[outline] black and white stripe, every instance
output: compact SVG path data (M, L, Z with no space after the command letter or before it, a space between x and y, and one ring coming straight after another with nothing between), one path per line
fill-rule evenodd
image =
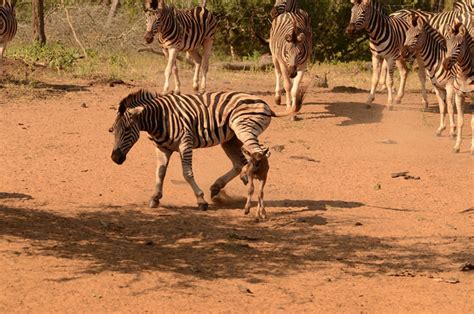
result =
M149 206L157 207L162 196L162 187L169 159L173 152L179 152L181 157L184 177L191 186L196 196L199 206L205 209L207 204L203 197L204 193L195 182L192 169L192 159L193 149L210 147L220 144L231 161L233 165L232 169L218 179L211 187L211 197L216 196L222 188L239 174L247 161L242 152L242 147L253 154L265 153L265 149L259 143L258 136L270 125L271 117L278 116L270 108L266 102L255 96L239 92L218 92L190 95L169 95L163 96L143 90L130 95L121 101L115 122L111 130L115 135L115 144L112 155L112 160L118 164L122 164L131 148L138 140L141 131L146 132L157 148L158 161L156 190ZM301 105L302 97L300 97L298 109Z
M447 105L451 129L450 127L450 133L451 137L456 137L456 126L454 122L453 106L452 101L454 96L457 109L461 117L463 111L464 95L455 89L454 84L454 79L456 75L460 70L459 66L456 64L448 69L443 65L447 52L446 41L441 32L434 28L426 21L414 14L410 19L410 24L402 50L402 55L407 55L415 53L421 59L432 82L436 92L440 109L440 125L436 133L439 137L446 128L445 119ZM461 141L461 130L458 128L463 125L458 116L458 120L457 141L452 151L459 152Z
M170 75L172 71L175 79L175 92L180 93L180 85L176 60L176 54L180 51L186 52L194 60L195 66L195 70L193 80L193 90L199 91L199 74L202 69L201 91L205 91L206 87L207 74L209 66L209 59L216 30L217 25L217 21L211 12L205 8L205 0L202 6L187 10L178 10L173 7L165 5L164 0L145 0L145 6L147 29L145 36L146 43L151 43L156 36L163 49L166 56L168 56L168 63L165 72L165 81L163 90L164 94L168 93ZM203 51L202 55L197 51L202 45Z
M273 63L275 67L276 84L275 93L275 100L278 106L281 102L281 78L283 75L283 81L286 94L286 105L288 111L296 105L301 82L307 63L311 56L312 50L312 37L311 20L309 14L302 9L298 9L294 12L286 12L277 16L272 22L269 42ZM292 83L291 79L294 79Z
M0 6L0 61L3 56L7 43L11 41L15 37L17 30L17 22L15 12L15 1L4 1L3 6Z
M271 15L272 19L274 19L278 16L287 12L296 12L298 8L296 0L276 0L274 5L271 11Z
M445 36L447 49L443 64L444 69L448 71L454 68L455 72L454 79L454 87L457 92L460 92L474 100L474 41L467 27L460 21L456 21L455 25L451 27ZM463 126L462 107L460 112L458 108L458 138L462 140L462 128ZM472 135L471 146L471 155L474 155L474 115L473 113L471 120Z

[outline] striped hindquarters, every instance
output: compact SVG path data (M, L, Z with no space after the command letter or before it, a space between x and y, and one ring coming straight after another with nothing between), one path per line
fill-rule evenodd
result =
M288 12L278 16L277 18L272 21L272 25L270 33L270 49L273 56L282 61L288 66L299 66L304 65L311 56L312 48L312 37L311 22L308 13L300 9L295 12Z
M213 38L215 34L217 25L217 21L210 11L202 7L198 7L188 10L180 10L168 7L164 9L160 16L153 22L159 24L158 38L162 46L166 48L175 48L181 51L185 51L192 50L202 45L204 40L207 38Z
M7 1L4 6L0 6L0 44L6 43L12 40L16 34L17 28L17 22L14 7Z

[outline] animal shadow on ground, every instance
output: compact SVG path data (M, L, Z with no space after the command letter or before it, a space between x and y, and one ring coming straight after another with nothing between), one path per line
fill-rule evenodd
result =
M47 91L54 92L70 92L89 91L88 86L83 85L67 84L60 84L48 83L40 81L35 80L23 79L25 80L19 79L15 79L11 78L3 81L4 85L5 83L12 84L18 86L29 86L35 89L43 89ZM0 85L2 82L0 79Z
M380 123L382 119L385 106L377 104L371 104L369 108L366 103L354 102L344 102L324 103L310 102L305 104L305 106L316 105L323 105L327 112L322 113L320 112L303 112L299 114L303 116L310 115L309 117L304 117L305 120L333 118L338 117L344 117L347 119L337 124L340 126L349 126L361 124L365 124Z
M306 267L316 267L320 269L336 266L351 274L369 276L381 273L410 270L435 272L444 270L446 260L466 260L466 254L438 253L423 239L416 239L418 244L400 245L397 238L385 238L343 233L339 234L326 227L326 219L320 215L301 217L293 215L286 218L281 213L275 219L258 224L247 216L240 218L230 217L218 212L200 212L181 209L150 211L91 208L73 216L64 216L58 213L31 208L23 208L0 205L0 237L14 237L31 242L29 252L39 255L89 262L76 275L110 271L135 274L143 272L158 271L190 276L188 283L192 278L210 280L221 278L240 278L253 282L262 281L264 276L284 276L298 271ZM339 206L337 201L330 206ZM340 202L342 207L348 202ZM250 261L258 261L257 265Z

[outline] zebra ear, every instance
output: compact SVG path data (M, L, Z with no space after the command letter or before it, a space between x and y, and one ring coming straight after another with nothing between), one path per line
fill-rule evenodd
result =
M303 42L305 39L305 35L304 33L300 33L299 35L298 33L297 40L299 42Z
M461 33L462 35L464 34L463 29L463 25L460 21L456 19L455 22L455 24L453 28L453 32L456 36L457 35Z
M158 0L158 9L164 9L165 5L164 0Z
M129 114L130 118L134 121L136 121L139 115L143 112L144 108L145 107L140 106L139 107L131 108L133 109L128 109L127 111Z
M365 5L370 5L372 1L370 0L364 0L361 2Z
M361 0L351 0L350 2L353 4L360 4L361 2Z

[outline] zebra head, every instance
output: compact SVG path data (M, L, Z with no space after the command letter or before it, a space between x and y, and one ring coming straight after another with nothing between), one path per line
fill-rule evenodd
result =
M448 71L459 61L461 61L462 53L463 49L470 49L466 45L465 36L467 32L463 24L457 19L454 26L449 29L445 36L446 40L447 51L445 57L443 61L443 68Z
M120 104L116 119L113 125L109 130L109 132L114 133L115 141L111 157L114 162L120 165L125 162L127 154L135 143L138 141L140 133L140 129L137 121L139 116L145 108L141 106L133 108L127 108L125 101L125 98Z
M146 32L144 37L145 41L149 44L153 42L155 36L159 29L160 25L160 17L162 12L165 7L164 0L145 0L144 4L144 8L146 20Z
M407 58L414 54L417 50L417 47L420 47L422 44L422 36L424 28L425 21L414 13L407 17L407 21L409 24L409 28L408 28L403 46L401 48L401 54L403 58Z
M305 42L307 36L304 31L298 28L296 20L293 20L293 26L290 33L285 35L285 44L284 51L288 74L291 79L295 78L297 74L298 65L299 65L302 58L307 52L307 48Z
M358 32L362 30L367 28L370 19L368 18L371 8L372 0L350 0L353 5L351 12L351 17L350 22L346 29L346 34L353 36Z

